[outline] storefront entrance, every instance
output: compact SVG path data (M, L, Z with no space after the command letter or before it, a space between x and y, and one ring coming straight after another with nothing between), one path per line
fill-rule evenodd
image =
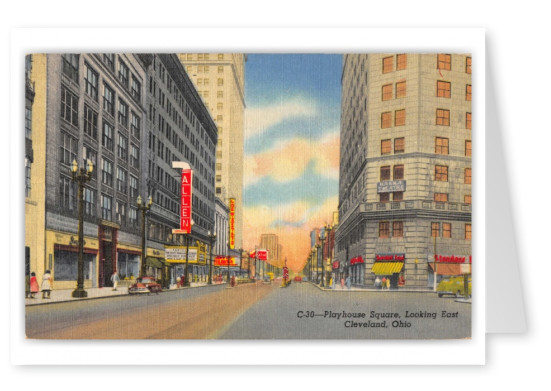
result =
M99 225L99 230L98 235L100 242L99 247L100 253L99 274L98 279L100 287L112 287L111 276L116 269L116 263L117 229L111 226Z

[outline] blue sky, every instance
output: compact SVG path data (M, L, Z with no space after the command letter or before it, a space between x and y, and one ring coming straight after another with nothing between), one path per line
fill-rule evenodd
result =
M333 211L337 210L338 184L338 170L342 56L318 54L249 54L245 69L245 96L247 108L245 114L245 181L244 188L245 246L257 245L261 233L277 233L289 258L304 258L309 250L301 242L305 242L308 248L308 232L313 228L331 221Z

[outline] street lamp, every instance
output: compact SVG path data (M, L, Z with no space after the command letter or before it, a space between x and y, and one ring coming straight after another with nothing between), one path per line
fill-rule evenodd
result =
M145 222L146 214L150 209L153 202L150 195L147 203L142 204L142 197L138 194L137 201L137 208L141 211L142 215L142 222L141 226L142 234L142 262L139 276L141 277L145 276L146 268L146 227Z
M184 282L183 286L190 286L188 272L188 264L189 246L190 238L193 226L195 221L191 220L189 233L185 234L186 244L186 259L184 277Z
M333 228L332 226L328 224L326 227L326 239L328 240L327 245L328 255L329 263L330 265L332 260L331 253L331 238L330 234ZM325 270L325 266L324 264L324 268Z
M319 274L319 266L318 268L319 262L319 252L320 244L316 244L315 246L316 250L316 279L318 278Z
M230 281L230 265L231 253L229 241L226 242L227 246L228 253L227 260L227 280L229 288L231 286Z
M87 297L87 293L84 289L84 261L83 257L84 249L83 220L83 205L84 201L83 196L83 190L86 182L90 181L93 170L93 165L91 161L87 159L87 168L79 168L77 163L74 159L71 166L72 176L72 180L78 183L78 242L79 250L78 254L77 277L77 287L72 293L72 297L81 298Z
M325 279L324 272L324 268L325 270L324 263L324 243L326 238L326 234L324 229L323 234L320 232L319 236L321 243L321 263L322 271L321 278L320 287L324 287L324 277Z
M214 243L216 239L216 234L214 231L212 234L209 230L207 235L210 241L210 262L208 280L208 284L211 285L212 283L212 252Z

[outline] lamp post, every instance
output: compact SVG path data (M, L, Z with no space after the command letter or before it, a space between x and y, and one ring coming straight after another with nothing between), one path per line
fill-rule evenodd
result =
M138 210L140 210L142 214L141 231L142 229L142 262L139 276L141 277L145 276L146 266L146 239L145 222L146 214L150 209L153 202L150 195L147 203L142 204L142 199L140 195L138 195L137 200L137 204Z
M194 224L194 220L191 220L189 233L185 234L186 244L186 259L184 275L184 282L183 286L190 286L189 280L188 269L188 265L189 245L192 228Z
M318 268L319 262L319 252L320 244L316 244L315 246L316 250L316 279L318 278L319 272L319 266Z
M227 280L228 286L232 286L230 284L230 261L231 257L229 241L226 242L228 255L227 256Z
M211 285L212 283L212 252L214 243L216 239L216 234L215 232L211 233L212 232L208 231L208 237L210 241L210 263L209 267L208 284Z
M331 265L332 258L331 255L331 238L330 234L333 228L332 226L328 224L326 227L326 232L327 248L329 263ZM324 268L325 270L325 266L324 264Z
M90 160L87 161L87 168L79 168L77 163L74 159L71 166L72 176L72 180L78 183L78 244L79 248L77 270L77 287L72 293L72 297L77 298L82 298L87 297L87 293L84 289L84 261L83 257L84 249L83 220L83 190L86 182L90 181L93 170L93 166Z
M321 243L321 263L322 271L321 278L320 287L324 287L325 286L324 281L325 276L323 275L325 274L324 271L325 267L324 266L324 244L326 237L325 228L322 235L321 231L319 236Z

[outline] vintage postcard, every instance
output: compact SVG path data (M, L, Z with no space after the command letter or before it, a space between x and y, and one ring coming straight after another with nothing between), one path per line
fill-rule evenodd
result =
M25 60L25 274L25 337L29 339L130 340L150 339L293 340L468 340L472 339L472 297L478 294L473 288L472 205L479 201L473 197L472 138L472 73L478 58L470 53L441 50L420 52L310 53L164 52L30 53Z

